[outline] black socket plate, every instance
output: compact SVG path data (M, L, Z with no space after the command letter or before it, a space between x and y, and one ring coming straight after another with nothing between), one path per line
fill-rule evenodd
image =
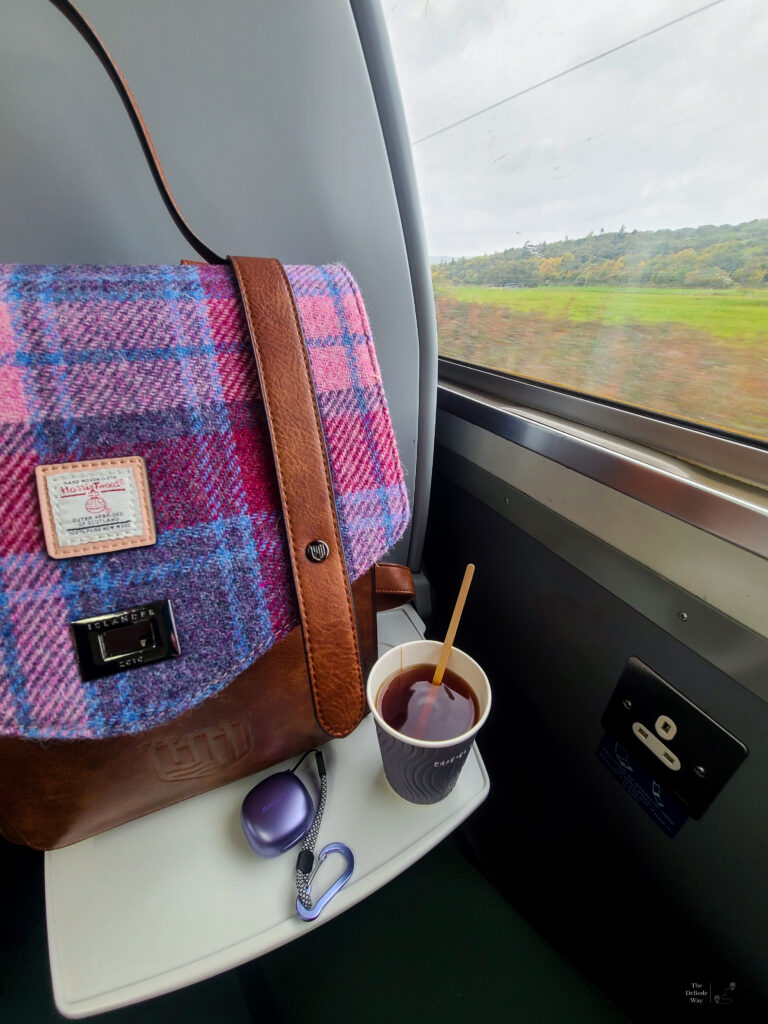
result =
M632 656L627 663L601 720L602 726L695 820L699 818L748 754L746 746L640 660ZM679 759L681 766L678 771L673 770L649 749L633 732L634 722L639 722L647 731L656 736ZM660 735L654 727L660 716L666 716L675 722L677 731L672 739Z

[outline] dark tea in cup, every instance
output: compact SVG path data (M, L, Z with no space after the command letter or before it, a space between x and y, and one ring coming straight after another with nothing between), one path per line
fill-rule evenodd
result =
M415 739L434 741L445 740L460 736L473 728L479 717L478 699L469 684L455 672L446 668L441 684L435 685L432 681L435 671L435 665L416 664L398 672L383 684L377 697L376 708L386 723L398 732Z
M397 795L414 804L432 804L444 799L453 791L471 751L477 733L487 718L491 707L491 693L487 677L481 666L454 645L441 683L435 686L432 682L443 644L437 641L417 640L393 647L382 654L369 673L366 689L367 702L371 710L386 780Z

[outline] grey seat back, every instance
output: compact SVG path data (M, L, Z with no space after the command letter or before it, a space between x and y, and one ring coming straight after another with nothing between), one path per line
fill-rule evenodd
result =
M392 554L418 569L431 468L436 350L430 315L427 262L418 246L419 220L398 98L389 73L386 38L376 3L341 0L217 0L157 0L153 4L84 2L80 5L124 73L145 116L179 206L193 229L214 250L225 253L274 256L287 263L344 262L361 285L371 322L415 516L414 528ZM0 34L0 181L0 261L37 263L171 263L194 255L177 233L156 192L124 110L101 66L66 20L51 5L18 3L4 9Z

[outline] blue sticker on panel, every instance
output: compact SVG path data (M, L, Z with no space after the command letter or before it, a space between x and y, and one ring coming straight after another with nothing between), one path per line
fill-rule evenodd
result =
M688 818L687 812L631 757L623 746L609 735L605 734L596 752L599 759L624 788L669 837L674 837Z

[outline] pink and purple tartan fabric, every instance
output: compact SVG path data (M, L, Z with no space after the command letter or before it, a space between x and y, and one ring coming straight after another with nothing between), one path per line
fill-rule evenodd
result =
M42 738L95 738L141 731L166 721L217 692L298 623L272 458L254 361L232 272L227 266L58 267L0 266L0 734ZM344 266L286 266L307 343L330 463L343 545L351 579L363 574L403 534L410 511L367 318L357 286ZM158 535L156 546L54 561L46 552L34 478L35 465L139 455L146 460ZM70 621L167 598L172 600L183 651L181 658L83 683L78 671L68 627Z

